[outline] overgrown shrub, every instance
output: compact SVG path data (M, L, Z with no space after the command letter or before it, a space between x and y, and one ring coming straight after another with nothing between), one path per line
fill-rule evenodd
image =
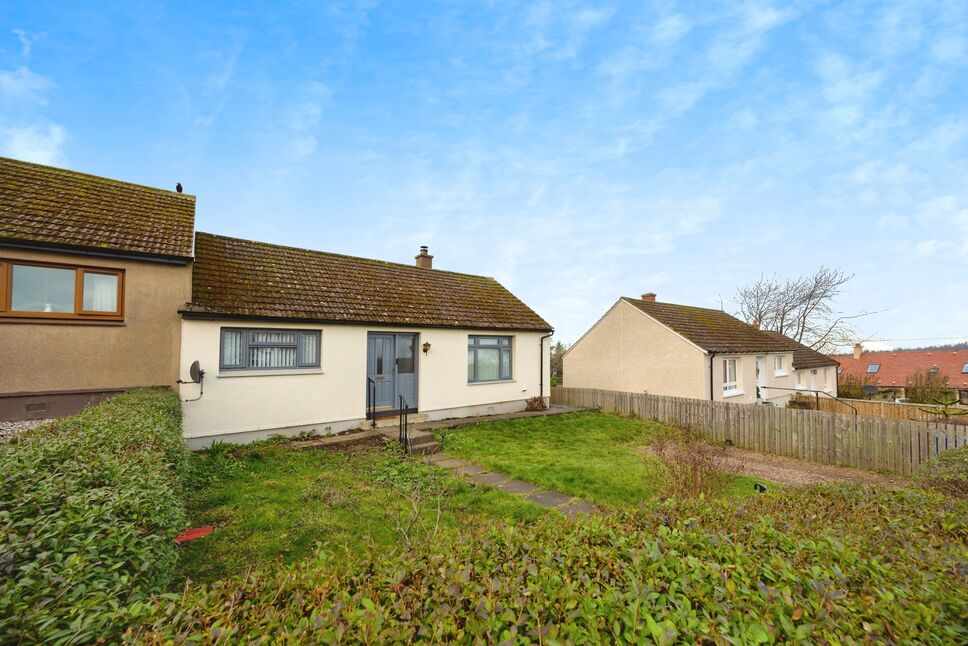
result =
M147 598L167 585L178 556L172 536L185 525L180 480L187 472L187 454L181 435L181 412L177 396L170 390L155 389L125 393L79 414L31 431L0 448L0 642L84 643L109 639L123 630L130 612L138 613L142 606L123 607Z
M541 411L547 409L547 406L544 397L539 396L535 396L526 400L526 411Z
M945 451L937 455L922 466L918 473L918 479L923 485L937 490L945 494L968 499L968 446Z
M744 501L668 500L634 513L569 522L554 515L528 526L504 527L487 524L466 526L460 534L412 549L373 550L354 561L333 561L323 552L291 567L270 569L188 590L160 605L153 621L127 634L129 640L150 643L448 643L749 643L772 642L847 643L966 643L968 503L914 490L872 492L856 486L828 486L773 492Z
M848 373L841 376L840 382L837 388L838 394L841 398L856 399L871 399L870 395L865 394L863 390L865 386L878 386L876 375L871 374L857 375L852 373Z
M816 403L814 399L806 397L794 396L787 402L786 407L791 409L808 410L816 410Z
M906 378L905 394L911 402L922 404L934 404L950 395L957 401L957 392L948 389L948 376L940 372L931 373L930 369L913 373Z
M653 453L661 459L666 468L666 476L661 493L666 496L681 497L716 496L729 488L736 479L737 469L727 458L725 445L709 445L698 431L680 429L674 434L662 434L655 437L649 447Z

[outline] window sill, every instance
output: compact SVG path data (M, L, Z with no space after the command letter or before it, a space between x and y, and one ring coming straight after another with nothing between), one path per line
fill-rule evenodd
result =
M736 390L731 390L729 391L724 391L722 395L724 399L726 398L730 398L744 395L746 391Z
M125 326L124 320L107 320L75 318L33 317L6 316L0 315L0 323L30 324L53 325L72 325L95 326Z
M478 386L500 384L510 383L514 383L517 381L513 379L498 379L500 380L495 380L472 382L468 382L468 386Z
M313 368L311 369L289 369L255 370L223 371L218 373L217 378L223 378L259 377L278 376L311 375L319 375L324 373L320 368Z
M774 372L774 377L781 378L789 376L789 373L785 372Z

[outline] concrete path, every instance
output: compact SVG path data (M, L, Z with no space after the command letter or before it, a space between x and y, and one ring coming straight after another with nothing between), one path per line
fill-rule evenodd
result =
M606 511L592 503L557 491L544 489L538 486L521 480L517 480L504 473L490 470L484 467L453 458L444 452L423 457L426 463L446 469L476 484L493 487L508 493L522 496L531 502L543 507L555 509L570 517L586 514L604 515Z

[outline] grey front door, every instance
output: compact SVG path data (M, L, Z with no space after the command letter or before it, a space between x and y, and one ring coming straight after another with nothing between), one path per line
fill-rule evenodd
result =
M370 333L368 337L367 360L367 376L375 385L370 387L375 394L375 408L385 410L395 410L399 408L399 397L403 396L408 408L415 409L417 405L416 348L416 334Z
M374 405L378 408L392 408L394 403L393 363L394 351L394 338L392 334L369 334L368 339L367 366L367 377L374 382L375 401Z
M395 334L396 403L399 408L399 397L403 395L407 408L416 408L416 335L412 334Z

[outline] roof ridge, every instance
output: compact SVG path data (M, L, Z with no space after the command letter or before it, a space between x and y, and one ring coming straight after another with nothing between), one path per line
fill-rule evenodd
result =
M632 301L638 303L651 303L659 305L667 305L696 310L700 310L726 314L726 315L735 319L737 317L722 309L709 308L691 305L677 303L673 303L665 301L646 301L638 298L623 296L619 298L628 301ZM739 319L735 320L745 323Z
M196 198L195 194L184 193L149 185L126 181L76 170L57 167L4 156L0 156L0 163L9 162L14 164L32 167L50 173L78 176L118 185L161 193L181 199L188 199L194 202Z
M196 238L201 235L271 247L312 253L323 255L395 266L411 269L420 270L420 268L410 264L352 255L294 246L248 239L200 231L196 231ZM490 280L502 286L494 277L442 269L431 269L436 273L441 273L474 278Z

